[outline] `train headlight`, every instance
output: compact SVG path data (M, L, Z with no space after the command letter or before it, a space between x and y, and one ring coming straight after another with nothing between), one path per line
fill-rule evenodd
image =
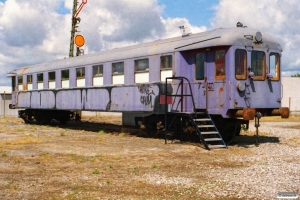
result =
M261 32L256 32L255 38L257 43L258 41L258 43L262 42L262 36Z
M237 90L241 92L245 91L246 85L244 81L238 81L236 85L237 89L239 89Z

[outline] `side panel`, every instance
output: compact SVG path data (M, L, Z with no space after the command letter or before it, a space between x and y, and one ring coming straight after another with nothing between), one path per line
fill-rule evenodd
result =
M55 106L55 95L53 91L33 91L35 92L31 92L31 108L36 108L53 109Z
M86 101L85 105L85 109L90 110L105 110L108 108L109 108L110 101L110 97L109 90L107 89L87 89Z

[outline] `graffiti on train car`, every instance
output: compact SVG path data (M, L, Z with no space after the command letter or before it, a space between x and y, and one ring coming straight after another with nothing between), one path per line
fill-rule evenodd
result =
M146 106L149 105L153 106L152 101L152 95L156 95L155 94L151 86L152 85L148 85L144 84L143 85L139 85L138 87L140 94L141 92L140 102Z

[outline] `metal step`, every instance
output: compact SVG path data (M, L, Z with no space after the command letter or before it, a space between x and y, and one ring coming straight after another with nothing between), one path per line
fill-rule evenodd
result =
M199 125L196 127L200 128L204 128L215 127L214 125Z
M226 148L226 145L208 145L209 148Z
M208 141L222 141L222 139L220 138L206 138L203 140Z
M213 134L220 134L218 132L214 131L210 131L206 132L202 132L200 133L204 135Z
M200 119L195 119L193 120L198 122L201 121L211 121L211 119L209 118L202 118Z

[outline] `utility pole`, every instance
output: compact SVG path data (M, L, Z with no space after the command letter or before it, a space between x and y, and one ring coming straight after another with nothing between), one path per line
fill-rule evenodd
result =
M73 4L72 17L72 24L71 33L70 44L69 57L74 57L74 40L76 28L77 20L78 19L74 18L74 16L77 10L77 4L78 4L77 0L74 0Z
M69 57L74 57L74 43L76 43L77 47L77 51L76 56L78 56L80 55L80 51L79 47L83 46L84 44L84 37L81 35L76 35L76 41L75 38L75 34L77 31L77 29L75 28L79 27L75 25L79 24L81 19L78 17L77 17L79 13L83 7L87 2L87 0L82 0L82 2L78 9L77 8L78 4L77 0L74 0L73 4L72 17L72 24L71 33L70 44Z

